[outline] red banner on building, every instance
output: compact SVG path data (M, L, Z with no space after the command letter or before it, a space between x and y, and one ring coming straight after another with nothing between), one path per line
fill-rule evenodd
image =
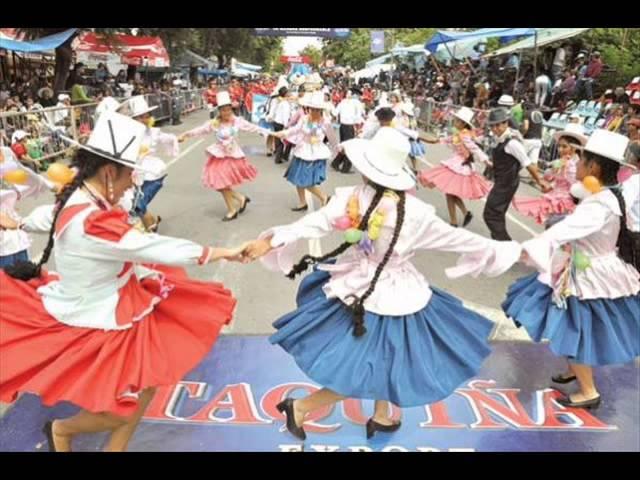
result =
M293 63L297 63L310 64L311 62L310 57L308 56L281 56L280 58L280 62L284 64Z

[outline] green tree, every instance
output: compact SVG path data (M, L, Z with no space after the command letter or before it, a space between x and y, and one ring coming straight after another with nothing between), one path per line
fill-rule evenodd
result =
M308 56L310 59L310 63L312 67L317 68L322 63L323 57L322 50L312 45L307 45L304 49L299 52L299 56Z

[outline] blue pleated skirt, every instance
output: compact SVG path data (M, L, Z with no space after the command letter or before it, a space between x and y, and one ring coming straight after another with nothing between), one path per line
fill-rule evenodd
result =
M416 158L424 156L426 152L425 147L420 141L410 141L411 150L410 152L410 156Z
M306 161L294 156L293 160L284 175L287 180L295 186L303 188L319 185L326 180L326 160Z
M627 363L640 355L640 295L608 299L581 300L574 296L567 298L567 309L556 306L552 299L552 288L538 281L536 273L517 280L508 290L507 297L502 306L505 313L519 326L523 326L535 341L549 340L551 349L554 354L567 357L574 363L596 366Z
M297 297L298 309L278 319L273 325L278 331L270 337L271 343L279 345L293 357L300 368L313 381L349 398L387 400L402 407L420 406L436 402L449 396L459 386L477 374L483 361L490 353L488 337L494 325L491 321L465 308L459 300L443 291L432 287L433 295L428 305L414 314L402 316L387 316L366 312L365 317L366 334L354 338L352 315L347 306L338 299L327 299L321 287L329 280L329 273L317 270L302 280Z

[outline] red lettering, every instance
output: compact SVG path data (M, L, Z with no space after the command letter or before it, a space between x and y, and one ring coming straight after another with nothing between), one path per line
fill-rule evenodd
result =
M476 422L471 425L471 428L480 429L504 429L508 427L507 423L519 429L536 428L536 426L517 397L520 389L492 389L487 387L495 385L496 381L488 381L486 382L477 380L469 383L469 389L459 389L455 391L464 397L469 403L476 417ZM486 387L486 392L500 396L504 402L499 402L480 389ZM492 415L500 418L506 421L506 423L493 420Z
M536 392L537 407L539 418L537 422L539 428L562 429L599 430L617 430L617 426L604 423L592 415L587 409L564 407L556 403L554 400L564 395L560 392L553 389L547 389L545 390ZM562 418L570 422L565 422L559 421Z
M178 410L186 397L189 398L201 398L204 393L206 385L204 382L198 382L182 381L175 385L171 386L162 386L157 388L156 393L149 405L143 418L151 420L183 419L185 418L178 415Z
M465 424L453 423L450 419L446 405L443 400L434 404L424 406L425 410L427 421L419 423L419 426L423 428L436 428L440 429L444 428L448 429L465 428Z
M261 401L261 407L265 414L275 419L284 421L286 417L277 410L276 405L289 395L293 391L299 389L303 389L308 393L313 393L319 389L311 384L299 382L301 383L288 383L276 386L265 394ZM309 413L305 419L304 427L307 432L324 433L332 432L340 428L341 424L339 423L331 425L323 425L316 422L327 417L332 413L334 406L330 405Z
M211 422L240 425L258 425L268 423L272 423L268 420L261 418L254 402L253 395L249 385L245 383L228 385L222 390L203 408L188 420L199 422ZM232 412L231 416L227 417L220 417L215 415L219 410L227 410Z
M343 415L345 419L355 424L361 425L365 425L369 417L363 413L362 405L362 401L358 399L345 399L342 403ZM401 419L401 409L391 403L391 418L395 421Z

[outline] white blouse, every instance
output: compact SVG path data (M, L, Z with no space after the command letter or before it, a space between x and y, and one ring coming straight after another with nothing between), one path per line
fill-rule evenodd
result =
M163 288L154 296L140 286L140 280L147 277L153 277L163 282L164 274L152 269L151 264L182 266L207 263L212 253L212 249L187 240L153 234L142 233L128 224L126 212L118 208L107 208L99 206L83 189L74 192L59 215L56 225L55 241L53 253L57 269L56 279L38 288L45 310L60 322L71 326L109 330L127 329L150 313L170 293L171 287ZM45 205L34 210L23 227L33 231L49 231L52 222L53 205Z
M539 281L553 287L553 279L561 269L568 255L559 248L568 243L573 243L575 249L588 257L591 265L584 270L576 269L575 278L571 278L568 286L570 294L582 299L613 298L636 295L640 292L640 274L629 264L625 262L618 256L616 246L620 227L621 213L617 199L611 191L605 189L586 198L576 207L575 211L563 220L533 239L524 242L522 246L529 256L530 261L540 272Z
M509 269L520 258L521 248L517 242L496 242L462 229L454 228L436 216L434 207L425 203L413 196L407 194L406 198L404 223L390 259L383 271L372 295L364 303L365 309L376 314L397 316L413 314L427 306L432 294L427 281L411 262L411 258L421 249L428 249L462 253L457 265L446 270L447 275L454 278L469 274L475 277L481 273L490 276L497 276ZM375 193L373 187L363 186L339 188L326 206L289 225L274 227L261 234L260 239L273 235L271 242L274 249L261 259L267 268L288 273L293 267L297 241L302 239L321 238L336 230L333 224L340 217L345 216L348 203L352 195L358 195L361 214L365 212ZM382 259L391 240L396 221L396 211L387 214L379 239L374 242L374 253L369 255L354 246L338 257L335 264L321 264L318 269L330 272L331 278L323 288L327 298L338 298L349 305L351 294L362 295L369 286L378 265Z

